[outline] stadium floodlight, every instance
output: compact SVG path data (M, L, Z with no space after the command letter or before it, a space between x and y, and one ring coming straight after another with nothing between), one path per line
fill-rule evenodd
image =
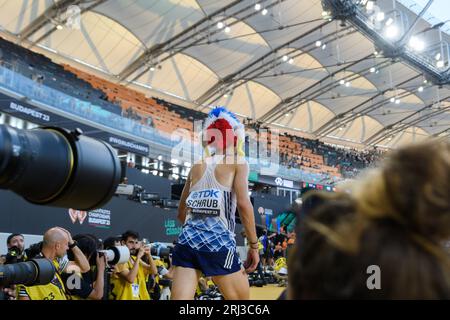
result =
M421 40L418 38L414 36L412 36L409 41L409 46L414 50L419 52L424 50L425 46L425 43Z
M385 36L390 39L392 39L398 36L399 32L399 30L397 26L395 25L389 25L385 30Z
M374 7L374 2L372 1L367 1L366 7L367 11L372 11Z
M395 98L393 96L391 99L390 97L390 102L393 103L395 102Z
M445 65L443 60L438 60L440 61L437 61L436 66L439 68L445 67L443 66Z
M438 52L435 56L435 60L437 60L437 61L441 59L441 53Z
M151 72L155 71L155 67L153 65L151 68L150 66L150 71L153 71Z
M222 29L224 27L224 23L220 21L217 23L217 28L220 29Z
M350 87L351 86L351 82L346 82L345 85L346 87Z
M339 81L340 85L344 85L345 83L345 79L344 81L343 79Z
M424 89L423 86L420 86L418 89L419 92L423 92Z
M226 26L224 30L226 32L224 33L228 33L232 30L231 29L229 26Z
M321 48L323 49L321 50L325 50L326 46L326 44L324 43Z
M289 59L288 63L291 64L293 64L294 60L292 59L293 58Z
M319 40L318 39L315 43L316 47L320 47L322 44L323 43Z
M388 19L385 24L386 26L390 26L394 21L392 18L388 18Z
M366 6L368 2L368 0L360 0L359 3L361 6Z
M285 62L289 60L287 59L289 59L287 55L284 55L282 58L282 60Z
M385 13L381 11L379 12L378 12L376 16L376 20L380 22L384 20L385 18Z
M59 24L57 24L56 29L58 30L62 30L63 29L63 25Z
M371 73L373 73L377 70L376 69L375 67L371 67L370 70Z
M262 15L265 16L268 12L268 11L265 7L262 11Z
M255 10L258 11L261 9L261 4L257 3L256 3L254 7Z
M395 104L400 104L401 100L400 99L396 99L395 102Z

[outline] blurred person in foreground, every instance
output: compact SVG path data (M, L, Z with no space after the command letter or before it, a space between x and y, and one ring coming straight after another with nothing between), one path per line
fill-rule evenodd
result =
M349 184L346 190L335 193L311 193L305 201L312 204L298 226L297 242L289 260L289 283L287 297L291 299L450 299L450 257L443 244L450 238L450 146L448 142L434 140L401 148L392 152L378 169L371 170L363 177ZM379 270L378 286L369 286L373 266Z

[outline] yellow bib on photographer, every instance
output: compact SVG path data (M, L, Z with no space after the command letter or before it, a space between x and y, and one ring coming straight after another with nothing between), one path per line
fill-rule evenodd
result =
M151 300L147 289L146 282L146 277L143 266L139 264L138 273L133 283L131 285L129 282L117 275L114 275L111 279L112 290L111 291L110 299L119 300ZM129 261L127 263L129 271L133 268L133 264ZM134 261L136 260L135 256L130 258Z
M49 284L45 285L29 286L23 286L29 296L30 300L67 300L67 296L66 296L64 284L62 280L57 271L55 271L55 277ZM53 264L56 270L59 270L59 265L57 261L53 260Z

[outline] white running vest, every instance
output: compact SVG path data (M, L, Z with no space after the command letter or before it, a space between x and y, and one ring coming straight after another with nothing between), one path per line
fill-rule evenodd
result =
M190 188L190 194L186 200L187 212L186 220L178 242L181 244L188 245L197 250L215 252L236 247L234 231L235 229L235 215L237 203L236 199L236 195L232 188L226 187L220 184L215 177L215 170L219 161L223 159L223 156L215 156L207 159L206 164L206 169L200 180Z

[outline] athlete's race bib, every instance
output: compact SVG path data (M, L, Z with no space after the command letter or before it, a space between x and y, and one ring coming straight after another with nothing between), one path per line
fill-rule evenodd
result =
M139 284L132 284L132 294L134 298L138 298L140 295L139 288Z
M217 189L205 189L203 190L195 191L191 192L189 196L186 201L187 208L189 209L192 214L197 214L211 216L220 216L220 205L222 201L222 192Z

